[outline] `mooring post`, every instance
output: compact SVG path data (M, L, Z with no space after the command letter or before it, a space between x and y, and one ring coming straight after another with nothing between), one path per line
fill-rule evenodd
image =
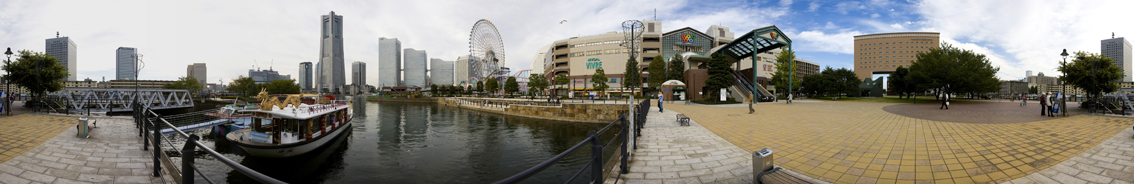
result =
M619 120L622 127L620 131L622 135L618 137L620 138L622 143L621 148L621 155L620 174L627 174L628 172L627 159L629 155L628 145L627 138L631 132L632 128L629 127L626 117L621 114Z
M598 184L603 183L603 169L602 154L603 154L601 141L597 133L593 130L588 133L588 135L591 139L592 145L592 162L595 164L592 164L592 169L591 173L592 177L592 183Z
M194 184L194 176L195 176L193 168L194 160L195 144L199 137L194 134L187 139L181 152L182 162L181 167L182 184Z

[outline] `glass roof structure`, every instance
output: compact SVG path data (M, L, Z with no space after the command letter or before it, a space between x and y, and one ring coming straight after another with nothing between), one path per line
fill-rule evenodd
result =
M730 57L731 61L738 61L744 58L750 57L757 53L766 52L777 48L786 47L791 48L791 40L776 27L775 25L756 29L741 36L718 51Z

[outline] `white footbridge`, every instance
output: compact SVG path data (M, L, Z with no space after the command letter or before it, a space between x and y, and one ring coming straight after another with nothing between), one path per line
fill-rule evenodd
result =
M89 108L91 111L102 112L128 112L133 111L131 100L138 96L142 106L152 109L165 109L193 107L194 103L188 91L179 89L146 89L120 88L65 88L56 94L66 102L67 106L76 110Z

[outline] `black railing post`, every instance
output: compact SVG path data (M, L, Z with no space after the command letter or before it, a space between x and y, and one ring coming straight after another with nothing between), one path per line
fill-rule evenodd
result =
M194 134L187 139L181 152L182 162L181 166L182 180L181 184L194 184L194 172L193 167L194 161L195 144L199 137Z
M603 153L602 143L599 136L594 130L588 132L588 137L591 137L592 147L592 162L595 164L592 164L592 171L591 169L592 180L594 184L599 184L603 183L603 163L602 159Z
M619 121L621 122L621 127L622 127L620 131L622 135L619 137L622 143L621 148L621 155L620 174L627 174L628 172L627 157L629 154L627 138L629 134L632 129L628 125L627 119L624 115L620 115Z
M153 162L154 164L153 169L154 172L153 177L161 177L160 170L160 158L161 150L160 146L161 134L160 129L161 131L161 123L158 123L152 120L149 121L153 126L153 137L151 140L153 141L152 146L153 144ZM154 118L159 121L160 121L161 116L158 115Z
M149 150L150 136L144 134L147 132L151 129L151 124L147 124L148 120L148 115L146 115L146 109L140 107L141 111L141 115L138 117L142 118L138 121L141 121L142 131L140 132L140 136L143 137L143 144L144 142L143 150Z

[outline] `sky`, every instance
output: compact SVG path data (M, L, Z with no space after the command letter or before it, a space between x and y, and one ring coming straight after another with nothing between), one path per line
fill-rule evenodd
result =
M1129 23L1129 9L1134 1L1110 0L1011 0L999 1L977 0L897 0L836 1L818 0L766 0L744 1L690 0L579 0L564 1L494 0L269 1L265 0L235 1L201 0L195 1L139 1L1 0L0 5L0 47L45 52L45 39L55 37L56 32L69 37L78 45L78 79L109 80L114 78L115 50L119 47L136 47L146 65L139 74L141 79L172 80L185 76L186 66L195 63L207 63L209 83L228 82L252 69L273 69L297 79L299 62L318 62L320 18L332 11L343 16L345 71L351 71L349 62L367 62L367 80L375 85L378 80L378 37L399 38L403 47L426 51L429 57L450 61L468 53L469 31L478 20L486 19L494 23L503 39L506 66L518 71L530 68L530 62L540 49L556 40L621 30L621 22L628 20L660 20L665 31L689 27L703 31L713 24L727 26L738 36L756 28L775 25L791 38L799 58L817 63L822 67L853 68L853 36L889 32L940 32L941 41L986 55L994 66L1000 68L997 77L1007 80L1022 79L1027 69L1050 76L1059 74L1055 69L1062 50L1099 53L1101 40L1111 38L1111 32L1118 37L1134 37L1134 24Z

